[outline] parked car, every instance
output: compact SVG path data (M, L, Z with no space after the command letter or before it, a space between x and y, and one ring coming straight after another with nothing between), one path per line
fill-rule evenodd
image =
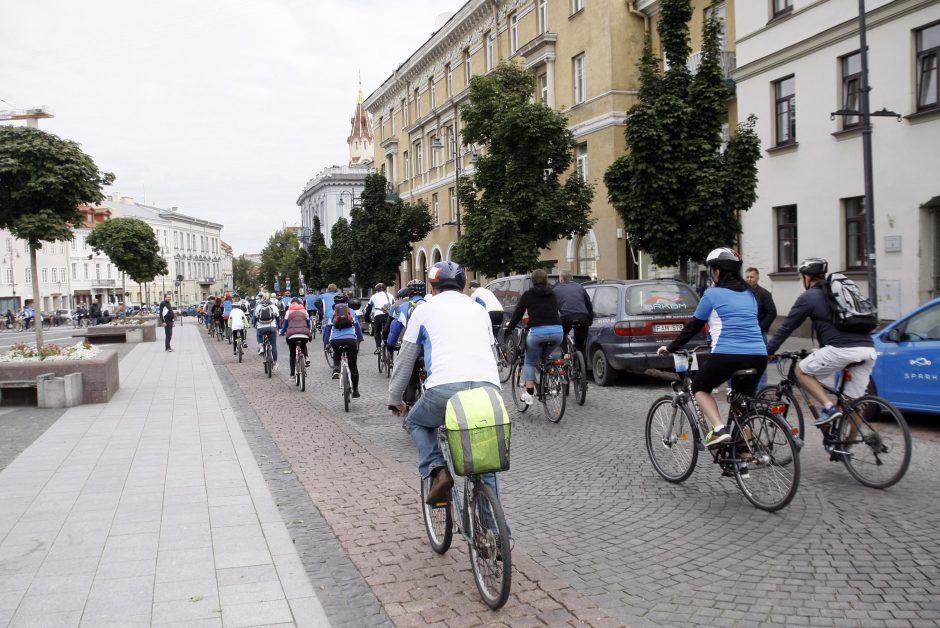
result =
M673 340L691 318L699 302L699 297L692 286L676 280L606 280L584 283L585 288L592 301L595 317L586 341L587 360L595 382L603 387L613 383L622 371L643 371L647 369L674 371L673 357L656 355L658 348ZM686 346L693 347L708 343L707 328L693 338Z
M889 400L901 410L940 414L940 297L921 306L873 334L873 338L878 355L871 377L871 385L875 393Z
M504 312L504 322L509 320L522 294L531 287L530 275L514 275L497 279L490 282L485 287L490 290L503 306ZM574 275L574 281L584 284L592 279L586 275ZM553 286L558 283L560 277L556 274L549 274L548 279L549 284Z
M188 305L181 309L181 316L197 316L198 305Z

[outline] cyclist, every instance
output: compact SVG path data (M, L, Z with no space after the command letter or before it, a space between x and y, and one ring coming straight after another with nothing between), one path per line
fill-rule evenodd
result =
M333 311L334 300L337 293L337 286L331 282L325 291L320 294L318 299L319 303L318 310L318 315L322 326L324 323L324 317L331 315Z
M820 427L841 416L841 412L829 398L818 379L843 370L852 365L848 370L850 376L846 379L844 392L849 397L855 398L864 395L877 356L871 336L866 333L849 332L840 330L834 325L832 307L829 300L827 280L828 262L823 258L810 257L800 262L798 269L805 291L796 299L788 315L768 344L768 352L772 355L799 325L808 317L812 320L813 331L821 346L797 365L796 374L800 384L823 408L815 424Z
M272 352L273 367L276 371L278 367L278 360L277 346L278 310L276 304L265 294L262 299L256 306L254 316L256 323L256 339L259 346L258 352L259 356L263 356L264 351L263 346L263 340L266 335L268 337Z
M395 347L399 344L413 313L417 307L425 302L426 284L423 280L413 279L407 285L408 299L397 307L395 319L391 323L387 343L391 347ZM415 363L405 394L405 401L410 404L414 403L418 395L418 388L423 356L419 354L419 358Z
M758 307L755 295L741 276L742 259L730 248L718 248L708 254L706 264L713 286L705 291L693 316L676 338L669 345L659 347L658 354L674 353L696 335L708 323L711 340L711 353L692 381L692 389L697 403L712 427L706 436L704 445L710 447L729 440L731 436L720 414L717 403L711 394L714 389L727 380L735 371L753 368L758 374L750 384L745 384L742 393L752 395L760 375L766 368L767 352L757 317Z
M434 296L426 305L414 310L410 323L403 336L401 350L390 381L388 407L395 416L403 416L407 410L402 397L423 348L427 364L426 390L407 416L407 428L418 449L419 460L418 469L422 478L434 477L427 498L428 505L448 500L453 481L438 443L437 430L443 424L446 405L451 396L462 390L484 386L499 390L499 379L495 356L491 348L494 341L489 317L474 300L463 294L466 278L464 269L452 262L437 262L427 274ZM495 474L487 474L483 479L497 490Z
M223 302L221 297L216 297L214 304L211 311L213 325L220 331L224 331L224 322L223 318L224 308Z
M338 292L333 299L333 306L332 315L325 318L323 330L323 341L325 346L328 342L333 349L334 363L332 373L332 379L339 379L340 374L341 354L345 351L350 372L353 391L352 398L360 398L358 390L359 374L357 365L358 345L364 339L358 317L349 305L347 295Z
M286 337L290 355L290 377L295 376L296 348L299 344L303 353L305 365L310 367L307 345L311 337L311 318L307 313L303 301L298 297L294 297L289 306L281 331L281 335Z
M375 285L375 291L366 307L366 320L371 322L371 329L375 342L375 354L379 353L382 340L382 331L388 318L388 313L393 301L391 295L387 292L385 284L380 282Z
M226 325L233 305L233 298L231 293L226 292L222 303L223 307L223 312L222 317Z
M543 269L536 269L530 276L531 288L523 293L510 320L506 330L507 337L521 320L524 314L528 311L528 326L529 330L526 342L524 365L525 392L519 397L527 405L532 405L535 388L536 363L548 359L562 341L563 329L559 315L558 303L552 288L548 283L547 272Z
M491 321L494 337L497 337L504 318L504 310L502 305L495 295L489 289L480 286L479 281L473 279L470 283L471 292L470 297L485 308Z
M566 336L575 324L579 325L574 328L574 344L576 349L586 356L585 344L589 328L593 321L594 315L592 303L586 291L579 283L574 281L572 273L568 270L562 270L560 274L560 281L554 288L563 328L563 335Z
M308 288L305 297L305 305L308 317L311 321L314 319L317 313L316 301L319 299L312 288Z
M233 342L233 355L238 355L238 342L241 341L244 349L248 347L246 339L246 329L248 326L248 319L246 314L244 305L239 304L234 306L230 312L228 323L230 329Z

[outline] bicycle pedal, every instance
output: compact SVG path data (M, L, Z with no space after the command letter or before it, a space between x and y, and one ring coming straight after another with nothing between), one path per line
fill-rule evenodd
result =
M706 447L702 441L696 441L695 445L697 450L702 451L706 451Z

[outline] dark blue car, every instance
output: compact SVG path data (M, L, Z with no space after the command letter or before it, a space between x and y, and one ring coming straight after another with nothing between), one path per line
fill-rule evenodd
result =
M877 332L873 336L878 357L872 373L872 383L876 394L886 398L902 410L940 414L940 297L927 303Z

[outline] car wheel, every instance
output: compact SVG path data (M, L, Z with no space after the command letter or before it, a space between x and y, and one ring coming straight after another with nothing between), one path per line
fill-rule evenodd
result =
M592 361L592 373L594 382L600 386L607 386L612 384L616 381L618 373L616 369L611 366L602 349L598 349L594 354Z

